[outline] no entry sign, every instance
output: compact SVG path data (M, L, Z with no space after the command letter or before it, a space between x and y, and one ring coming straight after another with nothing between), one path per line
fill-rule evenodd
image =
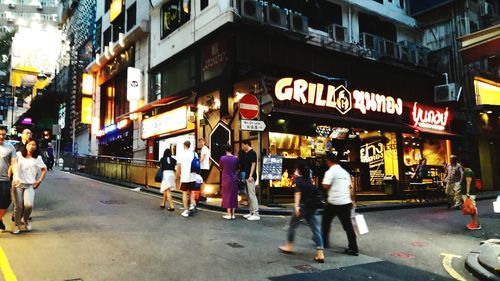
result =
M257 117L258 116L260 107L259 102L255 96L254 95L246 94L240 99L239 104L240 114L243 119L253 119Z

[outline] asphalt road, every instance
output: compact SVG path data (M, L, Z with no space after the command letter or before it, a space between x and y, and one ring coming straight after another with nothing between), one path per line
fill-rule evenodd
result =
M259 222L250 222L240 218L234 221L224 221L219 213L201 210L195 217L181 218L178 204L175 214L159 209L159 198L62 172L50 172L36 196L32 232L15 235L9 232L13 227L9 213L3 218L8 230L0 235L0 246L5 255L0 254L1 280L26 280L30 281L59 280L239 280L454 280L443 265L443 253L459 256L451 259L451 269L466 280L476 280L463 268L466 254L486 238L500 238L500 216L492 213L491 200L479 202L483 230L471 232L465 229L466 220L459 212L438 207L365 213L371 232L359 238L361 256L353 257L342 254L346 239L337 220L333 227L333 248L326 251L326 264L315 264L312 260L314 250L309 229L303 226L297 236L297 254L285 255L277 252L277 246L285 240L285 228L289 219L282 217L265 217Z

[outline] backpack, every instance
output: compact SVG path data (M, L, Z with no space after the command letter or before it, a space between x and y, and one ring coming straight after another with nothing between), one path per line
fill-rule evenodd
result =
M200 173L201 169L201 165L200 161L195 152L193 152L194 154L193 161L192 159L191 166L191 173Z

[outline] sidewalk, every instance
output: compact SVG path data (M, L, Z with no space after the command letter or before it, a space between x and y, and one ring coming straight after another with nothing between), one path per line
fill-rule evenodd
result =
M416 208L436 206L443 206L448 203L446 201L442 201L418 203L407 203L402 200L385 200L381 201L357 201L357 212L364 212L390 210L399 209ZM113 180L94 176L83 173L71 171L70 173L121 186L133 189L140 188L140 191L154 194L161 195L159 189L155 188L145 188L144 186L115 181ZM260 205L259 210L260 214L267 215L277 215L288 216L292 214L292 204L281 204L278 206L272 206ZM221 198L208 198L206 202L200 202L199 206L207 209L219 211L226 211L221 206ZM480 192L477 196L477 200L495 199L500 194L500 190L493 191ZM248 206L240 204L237 213L248 213ZM174 192L173 195L174 199L182 200L180 192Z

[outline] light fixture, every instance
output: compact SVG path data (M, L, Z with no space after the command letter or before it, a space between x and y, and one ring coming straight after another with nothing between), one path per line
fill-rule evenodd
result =
M106 58L106 59L110 59L110 55L109 48L108 46L104 46L104 54Z
M124 33L119 33L119 37L118 42L121 47L125 47L124 37Z
M486 114L492 114L492 112L493 111L490 110L486 111Z
M109 44L109 52L111 56L114 56L115 54L113 50L113 42L110 41Z

